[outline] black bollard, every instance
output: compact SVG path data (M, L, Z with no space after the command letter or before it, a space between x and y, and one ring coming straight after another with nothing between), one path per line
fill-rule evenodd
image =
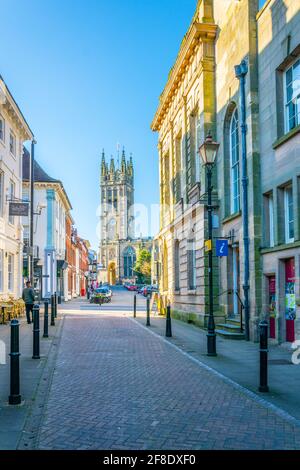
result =
M269 392L268 381L268 323L266 320L262 320L259 324L260 336L260 379L259 392Z
M19 348L19 322L16 318L11 321L11 341L10 364L10 390L9 401L8 399L10 405L17 405L21 403L20 386L20 380L19 359L20 355Z
M134 294L134 304L133 317L136 318L136 294Z
M49 301L46 299L44 302L44 331L43 336L44 338L48 338L48 313Z
M166 321L166 337L172 337L171 319L171 309L170 305L167 306Z
M51 326L55 326L55 304L54 295L51 295Z
M33 354L32 359L40 359L40 337L39 318L39 312L40 308L38 304L35 304L33 308Z
M147 319L146 326L150 326L150 296L148 293L147 298Z
M55 314L55 318L57 318L57 305L58 303L57 294L55 291L54 295L54 299L55 303L54 301L55 307L55 311L54 309Z

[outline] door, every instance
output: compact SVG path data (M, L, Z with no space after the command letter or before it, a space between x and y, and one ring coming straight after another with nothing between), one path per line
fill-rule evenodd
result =
M240 282L239 263L239 247L237 246L233 246L232 252L233 260L232 284L233 288L233 311L234 315L239 315L239 303L238 298L236 294L237 291L239 295Z
M293 257L285 261L285 309L286 331L286 341L291 342L295 342L295 327L296 307L295 284L295 262Z

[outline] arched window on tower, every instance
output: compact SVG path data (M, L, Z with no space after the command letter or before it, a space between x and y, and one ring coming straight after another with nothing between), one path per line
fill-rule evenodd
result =
M116 220L113 218L111 218L108 223L107 226L107 238L110 240L115 240L116 238Z
M124 250L123 255L124 275L124 277L130 278L133 277L134 273L134 266L136 262L136 253L133 247L129 246Z

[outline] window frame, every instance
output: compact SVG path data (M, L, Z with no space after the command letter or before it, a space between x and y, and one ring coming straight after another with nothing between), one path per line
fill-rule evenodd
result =
M5 144L5 120L2 114L0 112L0 121L2 121L3 125L2 131L3 135L2 139L1 137L1 132L0 135L0 142L3 144Z
M300 57L298 57L286 67L283 72L284 77L283 75L284 95L283 93L284 98L284 102L283 106L284 110L284 131L286 135L288 133L300 125L300 108L298 113L295 116L299 115L299 119L296 123L294 127L290 128L289 125L288 110L288 106L287 99L287 73L291 68L292 70L294 66L298 61L299 63L299 69L300 67ZM300 88L299 90L299 100L300 98Z
M191 291L195 291L196 289L196 258L195 239L191 239L193 238L187 240L188 246L187 245L188 261L188 290Z
M240 211L241 206L240 205L240 155L239 132L239 120L238 109L239 108L235 107L231 115L229 127L229 147L230 169L230 215L234 214ZM232 131L233 122L234 118L236 123L236 127L235 131L237 136L237 143L235 147L235 151L237 149L238 156L237 160L233 165L233 159L232 136L233 132ZM238 176L234 183L233 172L237 169ZM234 196L234 184L237 184L237 192L236 196ZM235 201L237 201L237 207L235 207Z
M9 142L9 147L10 153L15 159L16 157L16 147L17 143L16 140L16 136L12 129L10 129ZM11 136L13 139L13 152L11 149Z
M174 245L174 287L175 291L179 291L180 289L180 243L178 239L176 239Z
M7 262L8 283L7 285L8 289L9 292L13 292L14 288L14 280L13 276L14 272L14 256L12 253L8 253ZM9 271L9 266L12 269L10 270Z
M284 187L284 227L285 239L285 243L293 243L295 240L295 228L294 207L293 187L292 184L290 184ZM290 203L288 199L289 194L291 194L292 198L292 218L290 221L289 217L290 211L289 209ZM292 224L294 237L290 237L290 225Z
M269 245L270 247L274 247L275 245L275 239L274 235L275 231L274 220L274 200L273 193L269 193L268 198L268 214L269 234Z
M15 192L16 186L15 182L12 180L10 180L9 185L9 194L10 200L13 200L15 196ZM8 220L9 224L14 225L15 221L15 216L14 216L8 214ZM11 188L13 188L13 192L12 193Z

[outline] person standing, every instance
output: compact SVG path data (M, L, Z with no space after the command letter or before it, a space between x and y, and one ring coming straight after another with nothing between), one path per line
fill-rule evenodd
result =
M22 297L25 303L26 311L27 323L29 324L33 321L32 316L33 318L33 308L35 299L33 287L32 289L30 281L26 281L26 286L23 290ZM31 311L31 316L30 314Z

